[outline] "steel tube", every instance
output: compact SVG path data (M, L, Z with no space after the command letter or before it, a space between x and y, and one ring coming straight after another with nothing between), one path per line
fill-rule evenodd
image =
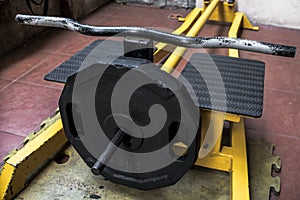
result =
M122 142L124 138L125 134L122 130L119 129L115 135L107 146L103 153L101 154L91 169L92 173L95 175L100 175L106 166L106 165L110 160L114 153Z
M190 37L175 35L173 34L140 27L114 26L109 27L105 26L93 26L82 24L70 19L66 18L58 17L42 16L24 15L18 14L15 18L17 22L29 25L54 27L63 28L81 33L82 34L96 36L113 36L122 33L121 37L126 36L132 36L151 39L157 41L163 42L179 46L190 48L232 48L242 50L267 54L289 57L295 57L296 48L292 46L288 46L284 45L261 42L237 38L219 37Z

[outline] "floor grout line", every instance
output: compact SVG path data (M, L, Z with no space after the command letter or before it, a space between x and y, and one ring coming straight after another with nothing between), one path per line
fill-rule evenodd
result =
M2 91L10 86L15 83L20 81L21 82L29 84L29 82L21 81L20 80L24 77L30 73L34 70L38 68L43 62L48 61L49 61L50 57L54 55L58 55L55 52L57 51L53 52L51 52L49 56L48 54L44 59L32 66L32 68L31 68L16 78L14 79L10 79L11 81L12 82L0 89L0 92L2 92ZM43 85L33 84L31 85L41 86ZM43 51L42 49L41 51ZM53 89L55 89L54 87Z
M265 90L269 90L274 91L288 93L298 95L300 95L300 92L296 92L291 90L282 89L269 87L265 87L264 86Z
M28 136L24 136L16 133L10 132L0 129L0 132L7 133L5 134L10 134L16 136L25 138Z
M267 131L263 130L261 130L253 128L245 127L245 131L247 135L247 130L249 130L257 132L263 132L263 135L278 135L286 137L295 139L299 139L300 141L300 137L291 135L289 135L277 132L276 131L271 133ZM251 133L248 134L251 135Z
M0 74L0 81L1 79L4 80L9 81L13 81L15 79L6 78L1 76L1 72Z
M7 85L0 89L0 93L1 92L5 89L12 85L12 84L16 82L14 80L12 81Z
M35 86L40 87L42 87L52 89L58 90L62 91L62 88L55 87L53 86L49 86L36 83L34 83L26 81L18 81L18 83L22 83Z
M39 66L44 60L41 61L37 63L38 64L32 65L34 66L19 76L15 79L9 84L0 90L0 92L7 88L11 85L15 83L22 78L28 74L33 70Z

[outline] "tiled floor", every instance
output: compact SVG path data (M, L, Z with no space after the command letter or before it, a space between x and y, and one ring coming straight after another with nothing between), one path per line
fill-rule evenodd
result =
M32 43L18 49L0 60L0 161L12 149L19 145L22 139L36 128L40 122L49 116L56 109L59 96L63 85L44 81L43 76L83 47L92 42L96 38L80 35L69 31L59 30L54 30L47 34L35 39ZM300 193L300 175L298 171L300 167L299 161L300 149L300 69L300 52L295 59L285 58L245 52L240 52L241 57L261 60L266 63L264 110L262 118L246 120L247 138L263 138L277 145L274 153L281 156L283 164L281 173L282 187L281 195L271 199L299 199ZM189 10L179 9L161 9L142 6L120 6L111 2L82 20L82 22L95 25L126 25L143 26L174 29L181 24L176 21L168 19L168 15L174 13L187 14ZM252 39L293 45L300 49L300 30L287 29L261 25L258 32L246 30L242 32L241 37ZM218 35L225 35L229 27L212 23L208 23L201 32L201 36ZM208 53L222 54L227 55L227 50L208 49Z

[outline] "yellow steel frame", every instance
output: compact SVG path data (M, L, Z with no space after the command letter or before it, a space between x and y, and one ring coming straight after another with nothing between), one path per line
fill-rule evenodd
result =
M182 21L183 21L183 23L179 28L172 32L174 34L179 35L187 32L191 27L193 23L200 15L203 10L202 8L195 8L184 18L180 18L177 20ZM154 53L154 62L157 63L169 53L167 52L171 52L176 48L173 46L171 46L165 43L158 43L156 46L157 50Z
M61 118L59 112L52 118L50 118L41 124L41 130L33 133L27 137L24 141L24 146L14 153L15 154L7 158L4 163L0 176L0 199L11 199L27 186L32 176L45 164L46 164L49 158L54 155L67 143L67 139L64 134L63 129Z
M187 33L186 36L196 36L209 18L217 7L219 3L219 0L213 0L209 5L203 12L200 17L196 20L194 24ZM166 60L161 69L164 71L168 72L166 73L171 73L181 59L182 55L185 53L186 49L187 48L181 47L177 47L167 60Z
M231 199L234 200L250 200L249 188L246 143L243 116L206 110L201 109L201 114L202 121L201 134L201 148L195 165L228 172L231 174ZM236 38L241 27L245 29L258 30L258 27L252 25L248 19L243 13L237 12L235 4L231 4L217 0L204 0L204 7L199 18L195 20L194 24L189 30L186 35L189 36L196 36L204 25L207 20L219 21L231 23L231 25L228 36ZM186 50L184 47L177 47L163 65L161 69L169 73L171 73L176 67ZM221 146L223 128L225 120L232 123L231 132L231 146ZM217 141L213 148L208 152L204 152L205 157L202 154L204 149L202 147L205 146L204 141L205 136L209 134L213 134ZM239 57L239 52L235 49L229 49L229 56L234 57ZM177 145L177 148L183 149L184 146ZM173 73L174 77L179 73Z
M241 199L245 200L249 199L248 177L246 147L243 116L206 110L201 110L202 124L202 134L201 145L206 134L215 134L217 137L222 134L224 120L232 122L232 147L221 146L221 137L219 137L216 144L206 157L202 158L199 152L199 157L195 164L196 165L224 171L231 173L232 187L232 199L237 200ZM31 135L32 139L27 139L26 144L12 155L5 160L0 176L0 199L11 199L21 191L27 185L30 178L48 159L62 148L68 142L64 135L63 128L59 113L54 118L48 119L51 121L46 123L40 131ZM187 17L178 20L185 22L177 29L172 33L177 34L181 34L186 33L187 36L196 36L204 25L207 20L223 21L232 23L229 33L229 37L236 37L240 27L254 30L258 30L258 27L254 27L243 13L235 12L235 4L231 4L217 0L204 0L204 8L194 8ZM180 47L175 47L162 43L157 43L157 50L154 54L154 60L157 62L167 55L168 51L175 48L174 52L171 54L162 67L162 70L171 73L175 68L184 53L187 49ZM229 49L229 56L235 57L239 56L237 50ZM207 127L212 125L212 129Z

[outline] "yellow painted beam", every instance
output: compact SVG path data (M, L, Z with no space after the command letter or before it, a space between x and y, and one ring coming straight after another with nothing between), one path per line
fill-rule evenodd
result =
M201 143L202 143L206 134L210 131L215 137L219 137L216 143L207 156L196 161L195 165L206 167L223 171L231 172L232 184L232 200L249 199L249 187L246 148L246 144L243 117L232 114L213 111L200 110L207 117L205 117L202 129L203 133ZM64 134L60 116L55 116L58 118L46 128L40 131L40 133L26 144L4 163L3 169L0 175L0 199L11 199L23 189L28 183L29 177L53 155L63 147L67 140ZM230 4L216 0L204 1L204 9L200 8L195 8L183 19L178 19L185 22L177 29L172 33L180 35L187 32L187 36L196 36L207 21L210 20L232 22L228 37L236 37L240 27L254 30L258 30L258 27L252 26L248 18L242 13L235 12L234 4ZM187 48L177 47L165 63L161 69L171 74ZM221 139L220 135L224 120L233 122L232 133L232 147L221 146ZM171 46L163 43L158 43L156 47L159 49L153 54L155 59L159 59L159 54L164 55L164 49ZM176 151L180 148L177 153L181 155L187 147L183 144L178 144L174 147ZM229 56L238 57L238 51L229 49ZM209 130L209 123L212 118L215 125Z
M241 13L235 13L235 16L229 31L228 36L233 38L237 38L238 32L242 23L243 18L243 14ZM229 49L229 55L230 57L234 57L238 58L239 56L239 51L236 49Z
M184 18L180 18L179 21L184 21L182 25L174 31L171 33L178 35L182 34L189 30L195 20L196 19L198 18L203 10L202 8L195 8ZM156 45L156 49L157 49L154 53L154 63L156 63L160 61L163 58L170 52L172 52L175 48L175 46L164 43L159 43Z
M33 133L38 135L28 142L5 162L2 170L0 176L0 199L11 199L21 191L29 182L30 178L41 166L47 162L50 157L54 155L67 143L67 139L64 133L62 124L59 113L54 117L53 122L45 129L43 129L39 132Z
M231 23L233 21L235 10L236 12L236 3L230 4L228 2L224 1L220 1L218 6L218 10L217 8L214 13L210 16L209 20L214 21L223 22L227 22ZM209 1L204 1L204 8L208 6L209 5Z
M238 123L233 123L232 132L232 157L233 155L232 171L231 175L232 177L232 200L239 200L241 199L246 200L250 200L249 191L248 169L247 161L246 142L244 125L244 121L243 119Z
M219 0L213 0L197 20L193 26L188 32L186 35L191 37L193 36L197 36L197 35L209 18L212 14L216 8L219 2ZM161 68L164 71L168 73L171 73L174 69L178 63L185 52L186 50L186 48L182 47L177 47L174 51L166 61Z
M218 154L214 154L216 155L211 155L202 159L197 159L197 161L195 163L196 166L199 166L204 167L221 171L230 172L231 172L232 164L232 158L227 156L225 156Z

